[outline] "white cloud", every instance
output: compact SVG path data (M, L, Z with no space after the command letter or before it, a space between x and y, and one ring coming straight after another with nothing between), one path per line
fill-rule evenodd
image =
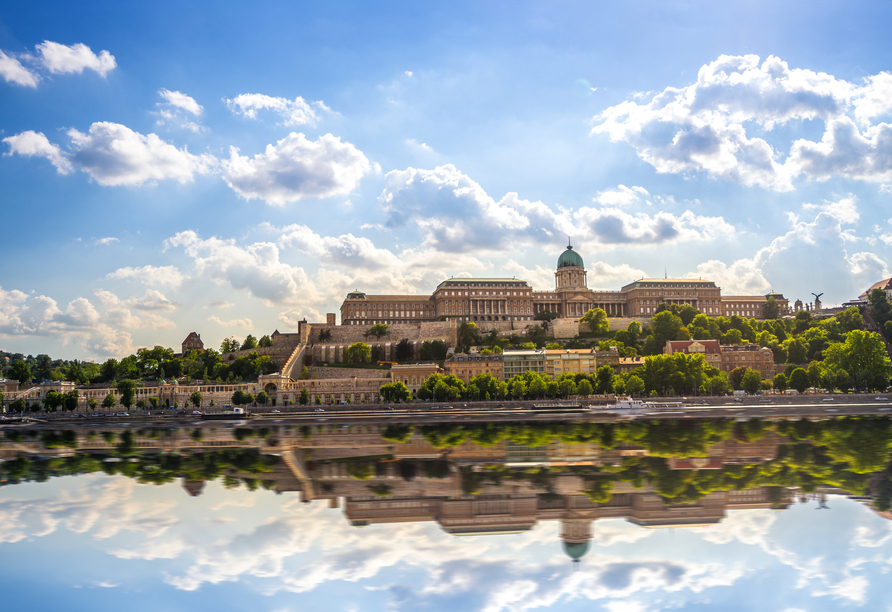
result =
M107 275L105 279L124 280L133 279L150 286L166 285L176 289L182 284L184 277L175 266L157 266L147 265L140 267L128 267L120 268Z
M267 145L265 153L257 154L252 158L239 156L237 148L231 147L229 160L224 162L224 178L231 188L246 200L261 199L272 205L282 205L309 197L325 197L348 193L356 187L362 177L370 171L372 167L366 156L353 145L327 134L314 141L307 140L303 133L292 133L273 145Z
M86 69L93 70L103 77L116 66L115 58L106 50L101 51L99 55L94 54L90 48L83 43L79 43L69 46L49 41L45 41L36 47L41 62L51 73L58 74L74 73L81 74Z
M696 214L689 210L677 216L667 212L659 212L652 216L644 213L631 214L616 208L593 208L583 207L575 214L582 232L590 239L606 245L617 244L639 245L660 244L695 241L707 241L734 236L736 230L721 217L708 217Z
M836 201L824 200L823 204L818 205L807 203L802 205L802 210L813 211L824 211L838 218L842 223L851 224L857 222L860 218L856 205L857 199L852 193L847 196L841 198Z
M732 235L735 230L720 217L706 217L687 211L677 216L666 212L632 215L616 208L599 208L583 207L575 211L550 207L541 202L533 202L519 198L516 193L507 193L499 202L489 196L480 185L451 165L444 165L431 170L409 168L403 171L390 171L385 176L385 188L378 200L386 219L386 226L392 228L403 226L411 221L417 225L424 237L424 245L445 252L492 251L503 253L509 248L533 244L554 247L561 236L580 236L581 246L588 250L614 245L643 246L671 243L682 240L691 241L709 240ZM639 195L644 188L634 188Z
M43 157L50 161L60 174L67 174L71 172L72 165L65 153L62 152L59 146L49 142L46 136L41 132L36 132L29 130L16 135L4 138L3 142L9 145L10 151L3 156L10 156L16 153L23 156L34 157Z
M730 266L718 260L712 260L699 264L695 273L686 274L684 278L700 278L714 281L721 288L724 295L764 295L772 288L753 259L741 259L733 262Z
M105 310L103 318L116 327L131 329L149 328L154 329L175 329L175 325L172 321L157 314L159 312L170 312L176 310L176 305L159 292L151 289L147 290L144 296L123 300L113 293L102 289L92 291ZM139 317L131 313L131 309L144 311Z
M404 72L405 75L410 78L413 76L413 72L408 70Z
M316 291L302 268L292 266L281 261L279 247L272 243L258 242L243 247L236 244L234 240L223 240L218 238L202 239L193 231L184 231L165 241L165 248L182 247L187 255L195 261L196 277L204 277L222 285L229 285L236 289L245 290L262 300L266 305L285 304L297 305L316 300Z
M223 327L228 327L232 328L236 327L249 330L253 328L253 321L249 318L235 319L227 321L222 320L216 316L210 316L207 320Z
M67 131L71 141L71 153L65 153L56 145L50 143L43 134L27 131L2 140L11 147L8 155L15 153L22 155L45 157L55 166L60 174L66 174L74 167L90 175L93 180L104 186L138 185L159 180L173 179L183 183L191 181L196 173L203 174L213 172L217 163L216 158L207 154L196 156L163 141L155 134L143 135L119 124L107 122L92 123L87 135L74 129Z
M610 189L599 192L593 199L600 204L606 206L627 206L638 203L642 200L648 198L650 194L645 188L637 186L630 187L620 184L614 189Z
M598 122L591 133L608 135L612 142L625 142L636 148L639 157L662 173L704 172L713 177L780 191L792 190L795 176L825 180L832 175L874 181L892 179L892 126L887 124L869 125L872 118L887 113L890 107L888 92L892 90L892 81L886 72L869 78L860 86L811 70L793 69L774 55L761 62L757 55L724 56L700 68L696 83L682 88L668 87L645 103L629 101L608 108L595 118ZM765 139L778 125L812 120L823 121L826 130L820 142L801 140L792 143L787 160ZM851 113L864 127L863 134L847 114Z
M429 145L425 143L420 143L415 139L408 139L404 142L411 148L421 151L425 153L434 153L433 148Z
M108 245L120 242L119 238L113 237L106 237L94 239L94 245Z
M12 83L28 87L36 87L40 79L39 75L24 67L19 60L11 56L0 50L0 74L7 83Z
M199 118L203 111L203 107L199 104L191 97L179 91L172 91L162 88L158 92L161 97L165 99L170 106L181 109Z
M301 97L297 97L293 101L283 97L274 97L262 94L241 94L232 99L223 99L227 106L233 113L252 119L256 119L259 110L270 110L280 115L285 126L314 125L318 117L310 105ZM330 110L320 101L315 104L324 110Z
M280 229L281 234L278 241L280 245L290 247L314 258L322 264L369 269L397 269L403 266L401 259L388 250L376 248L371 240L347 234L336 237L324 237L314 232L307 226L294 224Z

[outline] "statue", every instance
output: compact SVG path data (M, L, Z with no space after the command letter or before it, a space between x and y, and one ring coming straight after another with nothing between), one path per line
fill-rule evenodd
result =
M813 296L815 296L814 309L816 311L821 310L821 303L820 298L823 294L823 292L819 294L812 293Z

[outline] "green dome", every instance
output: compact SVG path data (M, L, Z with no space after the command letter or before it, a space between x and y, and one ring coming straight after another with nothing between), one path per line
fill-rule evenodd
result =
M584 268L583 258L578 253L574 251L571 245L568 245L566 250L561 254L558 260L557 267L558 268L573 266L577 267Z
M588 541L580 543L570 543L564 542L562 543L565 554L575 561L577 561L587 553L590 545Z

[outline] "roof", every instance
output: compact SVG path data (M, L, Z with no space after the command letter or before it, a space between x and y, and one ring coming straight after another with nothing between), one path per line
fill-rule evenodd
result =
M880 281L874 284L858 297L862 300L867 299L871 291L875 289L881 289L886 290L890 289L890 284L892 284L892 278L888 278Z
M573 250L572 246L568 244L567 248L560 256L557 263L557 268L568 267L577 267L584 268L583 258L578 253Z
M456 284L482 284L505 283L512 283L524 286L529 286L527 282L521 279L511 278L476 278L454 277L443 281L436 287L439 288Z
M188 341L193 338L198 339L200 339L200 335L195 332L190 332L186 338L183 342L184 344Z
M709 352L718 352L720 348L719 340L711 339L709 340L672 341L674 340L667 341L668 347L674 352L686 352L689 347L696 343L702 345Z
M344 300L357 299L379 302L384 301L391 301L395 302L399 301L404 302L409 302L428 301L432 299L431 296L423 295L369 295L359 292L351 292Z
M564 551L571 559L578 560L588 552L590 545L591 544L588 541L580 543L572 543L564 542L562 543Z

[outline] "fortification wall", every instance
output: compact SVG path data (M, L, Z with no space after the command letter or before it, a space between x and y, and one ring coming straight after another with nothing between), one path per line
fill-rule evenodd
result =
M321 367L315 366L308 368L310 376L316 379L336 379L353 377L362 378L384 379L390 370L368 369L361 368Z
M228 363L242 356L246 356L255 351L258 356L263 356L268 355L277 366L281 367L300 343L300 338L299 334L285 333L280 333L272 337L273 342L273 346L269 347L260 347L253 349L241 351L241 350L223 354L222 356L224 363Z

